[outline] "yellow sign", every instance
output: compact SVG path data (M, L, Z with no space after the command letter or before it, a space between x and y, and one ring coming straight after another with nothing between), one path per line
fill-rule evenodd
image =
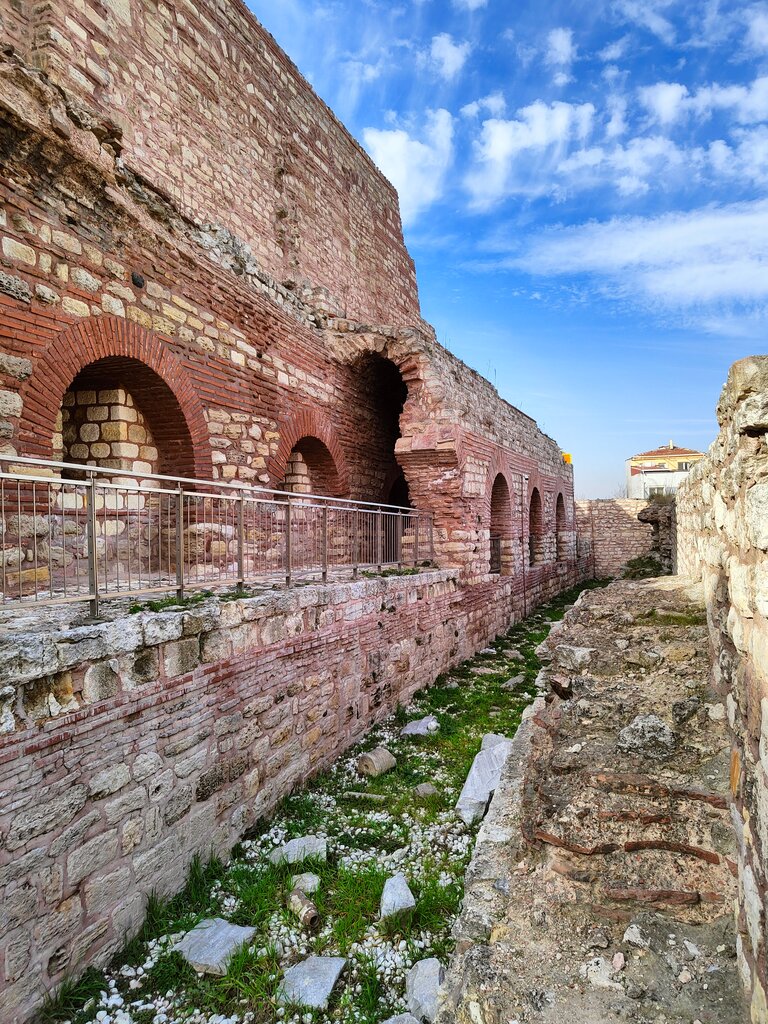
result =
M564 463L569 465L572 464L572 454L563 452L562 455Z

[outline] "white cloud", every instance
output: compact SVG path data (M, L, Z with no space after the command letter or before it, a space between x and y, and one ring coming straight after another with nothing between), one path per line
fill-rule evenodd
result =
M604 62L614 62L622 58L628 50L629 42L629 36L625 36L608 45L598 53L598 58Z
M698 114L706 116L717 110L732 111L737 121L742 124L754 124L768 119L768 76L762 76L755 79L749 86L723 86L716 84L698 89L691 103Z
M768 200L707 207L686 213L677 213L648 218L625 218L552 229L534 237L522 254L512 256L507 262L536 275L549 276L584 274L595 277L612 295L670 309L710 309L768 303Z
M768 51L768 8L764 3L754 6L745 12L747 27L747 42L751 50L761 53Z
M547 39L547 50L545 59L548 66L553 67L569 67L575 60L577 49L573 41L573 34L570 29L556 28L549 32Z
M393 184L399 193L403 224L411 224L421 212L442 196L447 172L453 160L453 119L447 110L428 111L422 139L415 138L402 128L387 130L367 128L363 131L364 143L376 163Z
M649 31L667 45L672 45L675 41L675 33L674 26L661 12L672 4L673 0L617 0L614 7L618 14L628 21Z
M461 108L460 113L466 117L475 117L481 112L486 112L495 117L503 115L506 110L506 101L503 95L499 90L484 97L467 104Z
M654 85L639 89L639 95L640 101L656 121L663 125L670 125L677 121L683 114L686 108L686 101L689 95L687 87L678 83L671 83L661 82Z
M453 0L453 6L457 8L472 11L485 7L487 4L488 0Z
M607 109L610 117L605 129L606 137L610 139L616 138L624 134L627 129L626 115L627 109L627 105L626 101L623 97L616 95L610 95L607 102Z
M553 174L572 142L583 143L591 131L595 110L592 104L573 105L562 102L547 104L538 101L518 111L516 120L490 119L483 123L480 138L475 144L475 165L465 179L475 207L484 208L506 195L517 194L539 195L551 191Z
M449 33L442 33L432 38L430 50L430 56L432 65L439 75L447 80L454 79L464 66L471 50L470 42L455 43Z

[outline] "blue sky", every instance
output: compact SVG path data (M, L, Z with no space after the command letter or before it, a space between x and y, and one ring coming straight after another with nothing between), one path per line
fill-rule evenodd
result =
M495 383L503 397L532 415L574 458L577 496L615 496L624 482L624 458L668 441L704 450L716 436L715 403L732 361L765 349L768 318L768 1L754 4L706 0L517 0L248 0L251 8L399 190L407 243L417 266L423 312L448 348Z

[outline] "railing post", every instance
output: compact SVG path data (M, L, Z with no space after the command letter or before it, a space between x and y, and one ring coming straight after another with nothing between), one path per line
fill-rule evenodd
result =
M238 588L243 588L245 577L244 556L244 535L245 527L244 504L244 494L241 493L238 504L238 527L237 548L238 570Z
M353 579L356 579L358 574L359 552L359 510L354 507L352 511L353 521Z
M285 542L285 559L286 581L286 586L290 588L292 580L292 507L290 499L286 499L286 519Z
M419 561L419 552L420 530L421 514L417 512L415 515L414 542L414 566L417 566Z
M184 596L183 543L183 500L184 496L182 483L179 486L176 495L176 514L175 537L176 559L176 591L178 600L183 600Z
M404 519L402 509L401 509L398 514L397 560L398 568L402 568L403 559L402 558L404 524Z
M86 495L87 507L87 537L88 571L90 596L90 612L91 618L97 618L99 613L98 574L96 546L96 480L94 474L88 473L89 487Z
M376 532L376 542L377 548L376 552L377 562L377 571L381 573L382 567L382 559L383 537L382 531L383 527L382 513L382 509L379 507L376 514L376 521L377 525Z
M322 581L324 584L327 580L328 570L328 509L326 504L322 505L322 526L321 547L322 569Z

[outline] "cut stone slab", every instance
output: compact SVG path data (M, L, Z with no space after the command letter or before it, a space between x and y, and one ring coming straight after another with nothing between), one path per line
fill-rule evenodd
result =
M321 884L321 880L319 876L310 872L292 876L291 883L292 889L298 889L306 895L312 895L317 891Z
M327 842L325 838L307 836L294 839L271 852L269 858L273 864L292 864L299 863L308 858L313 857L325 862L327 858Z
M494 734L487 734L483 741L483 749L476 755L456 805L456 809L459 815L466 824L473 824L484 816L491 796L498 786L502 770L512 748L512 741Z
M445 971L439 960L435 958L429 958L415 964L406 977L406 1003L410 1012L418 1019L433 1022L437 1016L439 988L445 976Z
M504 690L511 691L516 689L525 682L525 674L519 674L512 677L504 682L501 687Z
M387 879L384 886L380 908L380 916L381 920L408 914L415 908L416 902L403 873L399 873Z
M410 722L402 729L400 733L401 737L414 736L428 736L433 734L439 730L439 721L432 714L421 719Z
M439 795L439 789L430 783L422 783L415 787L414 786L413 795L419 799L425 799Z
M411 1013L405 1013L387 1019L383 1024L421 1024Z
M320 957L314 956L286 970L278 994L278 1001L281 1005L292 1004L315 1009L326 1009L333 990L347 963L346 957Z
M226 975L228 962L235 950L251 940L256 931L254 927L243 927L234 925L221 918L203 920L182 938L173 948L183 956L197 972L222 976Z

